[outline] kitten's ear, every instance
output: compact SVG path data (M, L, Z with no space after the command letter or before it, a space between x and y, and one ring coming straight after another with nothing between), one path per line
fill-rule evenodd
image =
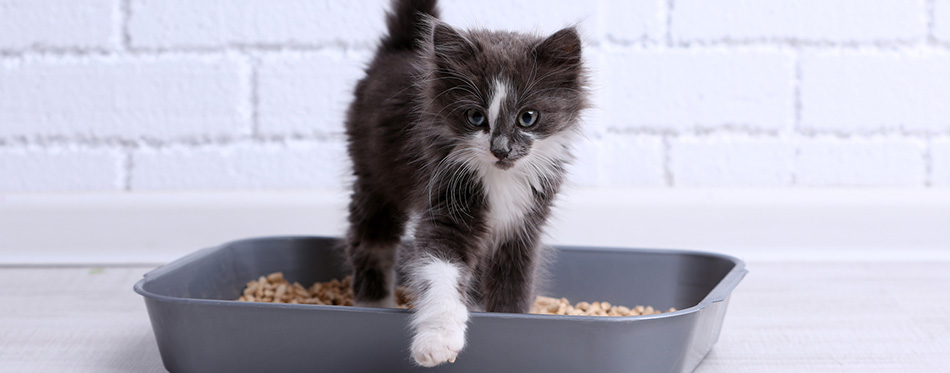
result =
M580 65L581 61L581 40L575 27L568 27L553 34L535 47L535 52L540 62L547 62L559 65Z
M432 37L433 47L436 58L448 61L457 61L475 58L477 48L474 44L450 26L440 22L435 22L433 26Z

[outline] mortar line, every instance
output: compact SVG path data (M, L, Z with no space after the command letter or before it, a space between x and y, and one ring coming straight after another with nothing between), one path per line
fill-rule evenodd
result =
M673 13L674 5L675 7L674 0L666 0L666 24L665 37L666 45L669 47L675 46L674 45L672 33Z
M799 186L799 169L802 150L802 142L804 137L796 131L793 131L790 135L789 142L790 140L793 149L790 167L790 177L789 186L794 187Z
M803 53L801 48L796 48L794 54L793 75L792 79L793 87L793 119L792 128L794 133L800 133L802 126L802 119L803 107L802 94L803 70L802 63Z
M926 0L925 5L926 35L926 41L928 45L936 45L937 40L934 32L935 22L935 8L936 0Z
M120 21L122 44L122 50L127 51L132 50L132 40L129 26L132 15L131 4L131 0L121 0L120 5L121 23Z
M798 46L794 48L794 60L792 81L793 85L793 118L792 129L790 132L790 140L792 143L793 151L789 173L791 173L789 182L789 186L793 187L798 185L798 168L801 151L802 125L802 115L803 109L802 92L803 72L802 63L803 53L802 47Z
M649 35L645 35L638 38L632 39L619 38L615 35L607 34L599 43L598 47L602 48L607 45L626 47L634 47L646 49L650 49L651 47L663 42L659 40L651 38Z
M24 135L0 137L0 147L15 148L31 146L43 147L76 145L87 147L149 147L230 145L243 143L278 144L292 141L301 142L318 142L337 141L345 138L341 132L288 132L285 133L262 134L255 136L248 134L225 134L191 135L164 138L143 136L132 137L114 136L52 135L41 136L37 135ZM782 137L782 131L738 126L717 126L674 130L664 127L607 128L608 133L623 135L645 135L665 137L675 137L687 135L697 136L741 134L756 137ZM864 131L851 131L804 129L794 135L806 137L833 137L841 139L858 139L885 136L919 140L935 137L950 137L950 131L909 131L905 129L889 128Z
M800 129L800 135L807 137L815 137L819 136L834 137L843 139L854 138L870 138L883 136L892 137L898 137L910 139L917 139L928 138L932 136L939 136L948 133L943 131L938 132L922 131L910 131L900 128L882 128L884 129L862 130L857 130L851 131L827 129L820 130L816 129Z
M671 165L671 138L675 135L667 134L662 136L662 146L663 156L662 165L664 176L664 180L666 187L671 188L675 187L675 181Z
M264 54L288 52L313 53L329 50L364 51L369 50L362 45L353 45L331 42L315 44L296 44L292 43L276 44L257 43L245 44L232 44L210 47L183 46L154 48L133 47L129 44L128 49L117 50L91 47L32 47L24 49L0 49L0 60L9 59L21 59L25 57L113 57L117 56L146 57L187 56L214 56L230 53L253 53L259 55ZM665 45L653 45L647 39L633 40L623 40L610 37L604 39L602 44L639 48L648 50L707 48L773 48L778 50L786 48L807 48L822 51L849 50L870 50L891 53L913 52L917 48L923 47L938 51L950 52L950 43L935 39L923 42L910 40L859 42L829 42L786 39L751 39L737 40L727 39L707 41L687 41L673 42L671 33L668 29Z
M627 134L652 135L660 136L669 135L688 135L703 136L723 133L728 134L742 134L752 136L763 136L772 137L779 136L782 131L771 129L759 128L747 125L725 123L713 126L692 127L680 129L672 129L660 126L653 126L631 127L619 128L613 127L606 129L611 133L626 135Z
M179 45L152 47L135 47L130 52L144 54L205 53L215 53L238 52L242 53L261 52L317 52L329 50L334 50L343 52L354 51L370 51L374 50L375 45L362 42L350 42L336 39L305 43L295 42L279 42L275 43L261 42L231 42L214 45Z
M791 161L791 166L790 187L798 186L799 161L801 153L801 138L803 137L802 126L802 114L803 108L801 87L803 79L802 59L803 55L803 51L801 47L796 47L794 55L793 90L793 105L794 115L791 134L793 145L793 157Z
M260 54L290 52L315 53L329 50L346 51L367 51L371 49L363 45L351 45L340 42L327 42L329 43L305 44L288 43L278 44L256 43L237 43L215 46L180 46L155 48L126 46L119 50L112 50L107 48L85 47L59 47L37 46L19 49L0 49L0 58L47 57L87 57L91 56L114 57L118 56L145 57L186 56L213 56L230 53L251 53ZM131 34L128 41L131 44ZM124 34L123 39L127 38Z
M800 139L797 135L793 135L793 151L790 168L790 174L789 186L794 187L799 185L798 178L798 170L800 154L801 154Z
M922 156L923 156L925 176L924 181L924 186L928 188L933 187L933 164L932 147L933 137L926 137L924 143L924 150Z
M249 88L250 92L249 103L251 125L251 129L250 133L253 138L257 138L261 137L260 118L259 107L260 109L259 73L261 61L257 56L248 54L247 56L250 70L249 73Z
M166 139L145 137L134 138L114 137L40 136L20 136L0 138L0 148L16 148L33 147L46 148L60 146L79 146L87 148L110 148L135 149L143 147L156 149L160 148L178 146L196 147L209 146L226 146L238 144L285 144L290 141L320 143L338 141L343 138L343 134L333 133L312 133L308 134L294 133L254 136L249 135L187 136Z
M134 162L133 155L134 149L129 146L123 147L124 153L123 168L124 172L123 177L123 190L129 193L132 189L132 174L134 167Z
M892 50L896 48L904 48L911 49L926 45L919 38L903 39L882 39L866 41L854 40L834 41L819 39L804 39L785 37L754 37L736 38L727 37L705 40L701 39L681 40L673 43L669 46L686 48L695 47L719 47L723 46L732 47L801 47L822 48L831 50L838 49L856 49L865 48L887 50Z

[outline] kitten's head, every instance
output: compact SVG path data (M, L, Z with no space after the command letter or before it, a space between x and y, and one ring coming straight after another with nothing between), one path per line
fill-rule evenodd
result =
M567 160L569 139L577 132L577 122L581 111L587 107L586 76L581 60L581 41L574 27L561 30L547 37L541 37L511 32L475 31L458 31L438 21L433 21L430 46L427 52L424 85L424 113L431 116L444 135L453 139L457 146L481 166L500 170L536 168Z

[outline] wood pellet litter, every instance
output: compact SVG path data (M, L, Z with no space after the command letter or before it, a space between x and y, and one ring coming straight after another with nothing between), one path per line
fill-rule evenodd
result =
M285 279L282 272L275 272L247 283L242 295L237 301L300 304L353 306L353 294L350 286L351 276L347 276L342 280L335 279L327 282L318 282L306 288L298 282L290 283ZM676 311L675 307L662 311L649 306L638 305L634 307L629 307L614 305L607 302L580 302L573 305L565 298L557 298L537 296L528 313L537 314L565 315L608 316L632 316L657 314ZM411 308L411 302L404 287L398 287L396 291L398 308Z

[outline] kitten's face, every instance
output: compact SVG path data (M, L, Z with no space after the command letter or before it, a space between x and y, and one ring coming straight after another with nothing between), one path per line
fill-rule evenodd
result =
M537 162L551 162L554 157L567 158L566 140L575 132L577 118L586 105L580 40L574 28L562 30L545 39L513 33L478 31L462 34L443 24L436 24L433 29L431 72L427 85L428 101L426 111L435 115L457 141L459 148L481 165L489 165L502 171L518 167L538 167Z

